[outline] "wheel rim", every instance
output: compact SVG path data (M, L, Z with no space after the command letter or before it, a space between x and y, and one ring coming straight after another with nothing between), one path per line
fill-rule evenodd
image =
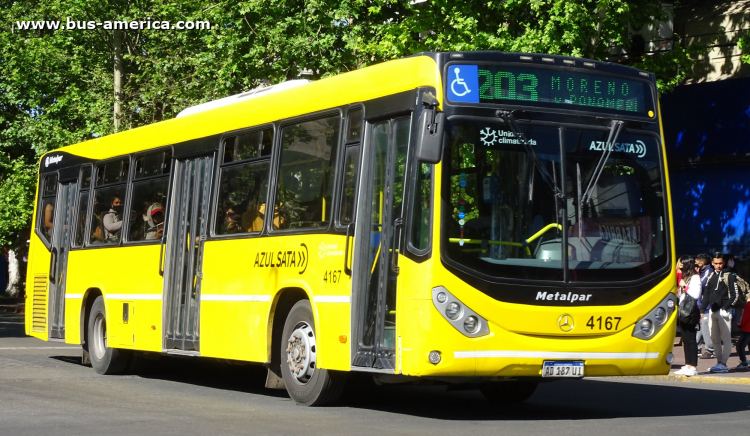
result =
M91 343L92 343L92 351L97 360L101 360L105 354L107 345L106 330L106 321L104 315L98 312L94 321L93 336Z
M294 330L288 339L286 351L287 355L287 362L291 373L297 382L304 384L308 383L312 377L316 367L316 343L314 331L308 323L301 322L296 325Z

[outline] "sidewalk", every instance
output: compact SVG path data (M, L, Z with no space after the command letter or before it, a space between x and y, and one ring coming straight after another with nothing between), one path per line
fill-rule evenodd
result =
M734 346L733 346L731 355L727 365L729 369L729 373L717 374L711 373L707 370L718 362L715 358L709 359L698 359L698 376L688 377L673 374L685 364L684 348L678 344L680 338L676 338L673 353L675 358L669 375L657 376L645 376L625 377L632 379L677 382L710 383L750 385L750 371L746 370L734 370L740 362L738 355Z

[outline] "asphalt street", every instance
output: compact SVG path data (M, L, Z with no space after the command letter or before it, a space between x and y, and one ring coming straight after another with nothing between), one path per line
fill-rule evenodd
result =
M488 402L475 390L448 390L443 386L375 386L364 381L352 382L338 406L323 408L298 407L281 391L263 389L264 371L258 367L233 365L226 362L191 358L162 357L157 360L143 359L125 376L99 376L89 367L81 366L79 347L24 337L22 314L0 313L0 436L105 434L110 435L351 435L355 434L420 435L561 435L666 434L693 435L720 434L746 434L750 428L750 386L659 382L622 379L590 379L543 384L526 403L510 406L499 406Z

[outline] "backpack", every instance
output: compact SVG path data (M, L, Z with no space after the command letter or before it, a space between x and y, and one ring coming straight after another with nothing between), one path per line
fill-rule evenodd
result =
M734 275L737 288L738 295L736 300L732 307L737 309L744 308L747 302L748 298L748 292L750 292L750 284L746 281L734 273L728 274L722 274L721 279L727 287L731 297L731 290L729 290L728 276L731 274Z

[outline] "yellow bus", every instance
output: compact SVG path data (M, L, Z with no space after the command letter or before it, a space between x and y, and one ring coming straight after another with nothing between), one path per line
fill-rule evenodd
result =
M337 399L348 373L361 373L384 382L415 381L475 385L490 400L509 402L526 400L540 382L562 378L669 373L675 329L675 283L669 191L654 75L624 66L564 56L491 52L424 53L313 82L290 82L187 109L174 119L61 148L42 156L28 270L26 333L41 339L82 345L84 356L99 374L121 373L136 353L148 352L259 362L268 368L267 387L285 388L298 404L321 405Z

